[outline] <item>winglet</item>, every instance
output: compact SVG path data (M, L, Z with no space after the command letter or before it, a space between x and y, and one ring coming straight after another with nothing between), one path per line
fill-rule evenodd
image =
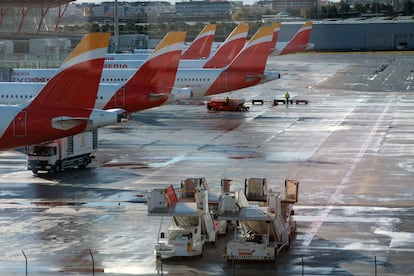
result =
M304 24L294 36L288 43L284 49L278 55L282 55L295 53L306 50L309 41L312 28L312 21L308 21L304 23Z
M29 105L33 107L42 106L51 106L59 108L69 108L73 109L88 108L93 108L96 100L96 96L99 85L110 36L110 33L88 33L81 41L78 45L66 59L60 67L58 71L46 84Z
M185 32L170 32L164 37L151 54L135 73L115 95L111 99L105 106L104 109L120 107L124 109L129 113L157 106L163 104L167 99L172 90L184 43L186 34ZM158 93L159 97L155 97Z
M227 66L235 57L241 50L245 45L249 27L249 25L245 23L241 23L234 29L226 39L220 46L214 54L209 61L208 60L202 68L221 68Z
M198 59L207 58L210 54L212 45L214 38L216 28L216 24L207 24L193 41L189 47L185 50L181 57L181 59Z

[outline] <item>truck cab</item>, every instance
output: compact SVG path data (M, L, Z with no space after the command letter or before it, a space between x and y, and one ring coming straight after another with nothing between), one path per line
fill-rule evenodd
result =
M57 162L59 158L58 151L58 144L54 142L39 144L28 147L27 151L28 159L28 169L33 171L32 172L36 174L39 170L48 171L55 171Z
M164 232L161 232L158 240L155 246L155 251L157 258L165 258L177 256L198 256L203 255L205 240L201 233L201 217L173 217L172 219L176 224L168 227L166 236Z

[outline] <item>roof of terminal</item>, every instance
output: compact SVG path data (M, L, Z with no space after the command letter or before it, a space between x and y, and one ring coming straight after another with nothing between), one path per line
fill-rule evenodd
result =
M0 7L50 7L48 8L57 7L77 0L1 0L0 3Z

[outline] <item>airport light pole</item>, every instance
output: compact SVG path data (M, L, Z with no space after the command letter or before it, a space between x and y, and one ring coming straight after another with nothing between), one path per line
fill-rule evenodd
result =
M114 0L114 33L115 43L114 52L116 53L118 51L119 41L119 32L118 15L118 1L116 0Z
M95 270L95 263L93 255L90 249L89 248L89 252L92 259L92 275L96 275L94 274Z
M23 250L21 251L25 259L25 275L27 276L28 274L27 259L27 257Z

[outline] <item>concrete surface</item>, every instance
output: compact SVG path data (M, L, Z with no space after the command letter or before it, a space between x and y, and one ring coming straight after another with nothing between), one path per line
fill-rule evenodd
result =
M25 156L15 151L0 152L0 241L2 252L0 256L0 275L24 275L26 254L28 275L92 275L93 264L97 275L264 275L376 275L411 275L414 270L414 204L413 200L414 158L414 55L410 52L385 52L381 53L318 53L271 57L267 67L280 71L283 78L266 84L230 93L232 98L263 99L265 104L251 106L249 112L231 113L210 112L199 102L165 106L137 113L125 124L104 128L99 131L100 148L93 166L83 170L39 177L26 170ZM153 253L160 218L147 216L142 197L150 189L171 184L178 185L184 178L205 176L214 193L220 193L220 178L232 178L238 187L243 188L245 178L266 177L272 190L280 190L285 178L300 180L299 201L295 208L295 217L298 227L296 238L289 251L282 253L274 263L228 263L221 257L227 236L221 237L215 247L209 245L203 257L181 258L157 262ZM293 99L308 99L311 103L272 106L273 99L281 99L287 90Z

